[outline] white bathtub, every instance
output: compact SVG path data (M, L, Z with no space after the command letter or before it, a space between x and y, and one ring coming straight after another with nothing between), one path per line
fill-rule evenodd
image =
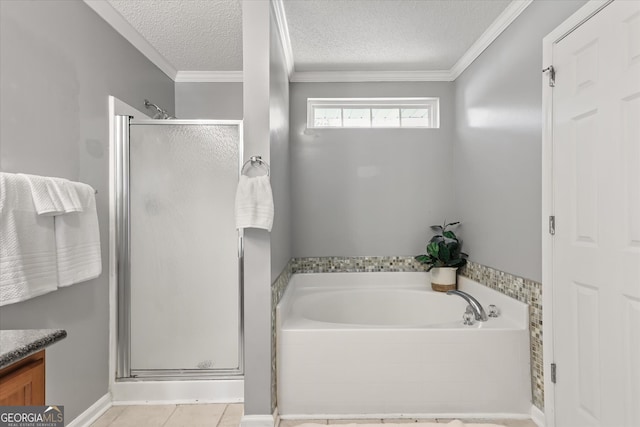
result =
M277 405L281 418L382 417L446 417L451 416L482 417L526 417L531 408L531 397L528 310L526 305L470 280L459 277L459 288L477 298L486 309L490 303L500 307L502 316L468 326L463 325L462 317L467 304L461 297L431 291L428 273L326 273L294 275L277 309Z

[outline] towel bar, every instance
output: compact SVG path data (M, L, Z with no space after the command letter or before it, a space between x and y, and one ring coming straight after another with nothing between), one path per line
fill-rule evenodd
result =
M254 166L257 162L258 166L262 166L266 169L267 173L267 176L270 176L270 168L268 164L268 163L263 160L262 160L261 156L251 156L243 165L240 172L241 174L245 174L244 173L245 168L247 165Z

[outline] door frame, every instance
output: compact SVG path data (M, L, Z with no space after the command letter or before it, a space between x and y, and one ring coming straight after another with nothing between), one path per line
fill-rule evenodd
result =
M542 281L543 315L544 396L545 418L544 422L547 427L555 427L555 389L551 379L551 363L555 361L554 344L553 311L553 268L554 242L553 237L549 232L549 217L554 215L553 147L553 88L549 86L548 73L542 73L542 225ZM553 64L553 51L555 45L615 0L591 0L543 38L543 69Z

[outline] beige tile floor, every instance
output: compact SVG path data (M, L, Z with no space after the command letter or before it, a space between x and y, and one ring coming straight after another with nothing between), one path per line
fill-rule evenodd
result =
M91 427L210 427L238 427L243 411L243 404L194 404L192 405L160 405L138 406L114 406L104 413ZM319 419L317 420L281 420L279 427L294 427L302 424L309 423L330 425L356 423L361 424L435 422L446 424L452 419L381 419L335 420ZM463 419L462 421L472 423L489 423L511 427L537 427L531 420L489 420Z
M91 427L238 427L243 413L243 404L193 404L191 405L158 405L136 406L113 406L91 425Z

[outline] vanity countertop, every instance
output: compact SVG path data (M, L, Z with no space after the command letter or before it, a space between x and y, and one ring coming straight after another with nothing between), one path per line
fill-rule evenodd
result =
M0 369L10 365L18 361L47 347L52 344L65 338L67 334L66 330L56 329L27 329L25 330L0 330Z

